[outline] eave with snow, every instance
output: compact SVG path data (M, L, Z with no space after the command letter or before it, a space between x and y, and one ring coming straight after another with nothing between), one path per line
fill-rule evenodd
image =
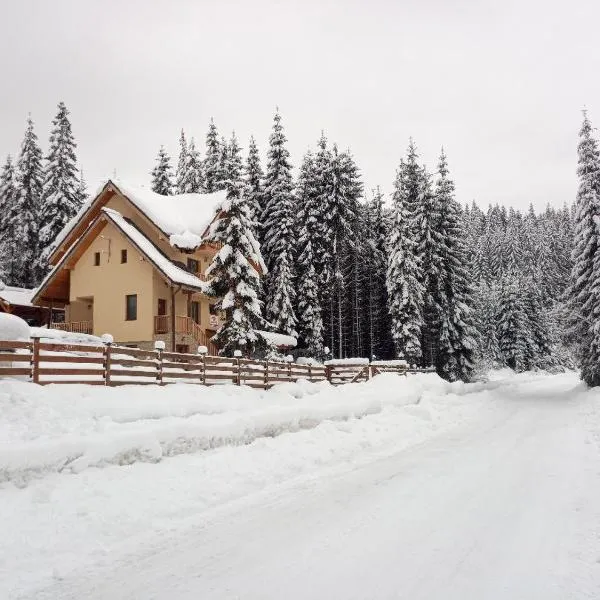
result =
M35 306L31 301L36 290L9 286L0 281L0 313L6 313L15 315L36 326L46 324L50 319L50 309L45 307ZM59 315L55 310L55 318Z
M100 188L97 194L87 202L59 236L49 256L52 269L32 298L34 304L53 307L60 306L66 308L66 323L55 325L67 330L98 335L110 332L117 342L149 348L158 338L169 342L173 350L195 351L195 345L210 345L210 338L221 324L214 308L215 299L209 297L209 285L205 273L218 247L207 239L211 224L222 215L226 192L162 196L143 188L136 188L109 179Z

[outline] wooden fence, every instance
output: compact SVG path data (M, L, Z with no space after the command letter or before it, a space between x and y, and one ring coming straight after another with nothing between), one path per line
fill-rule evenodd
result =
M112 345L85 345L48 342L35 338L30 341L0 341L0 378L19 376L38 384L71 383L112 386L128 384L155 384L162 385L179 382L184 382L210 385L227 383L266 389L278 383L296 381L301 378L313 382L328 381L336 385L364 381L383 371L406 374L410 371L406 365L390 363L386 366L382 363L365 364L333 361L325 365L301 364L290 362L219 357L206 355L174 353L161 350L143 350Z

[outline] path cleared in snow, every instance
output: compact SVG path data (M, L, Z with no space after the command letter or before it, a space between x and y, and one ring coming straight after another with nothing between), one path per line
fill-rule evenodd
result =
M600 393L584 391L573 374L557 376L514 376L469 394L422 397L418 406L390 407L380 413L340 423L332 423L235 448L221 448L208 453L173 457L160 463L90 469L78 475L53 475L22 489L0 489L0 505L5 518L13 510L28 544L19 546L17 523L7 523L7 539L13 550L1 553L0 572L8 598L73 599L323 599L530 599L559 600L600 598ZM218 469L229 480L201 493L194 478L215 483ZM66 545L72 546L70 568Z

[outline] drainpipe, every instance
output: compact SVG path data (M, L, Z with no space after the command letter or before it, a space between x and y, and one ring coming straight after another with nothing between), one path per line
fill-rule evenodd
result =
M175 353L176 345L176 335L175 326L176 322L175 315L175 295L180 291L182 286L179 286L175 291L175 287L171 287L171 351Z

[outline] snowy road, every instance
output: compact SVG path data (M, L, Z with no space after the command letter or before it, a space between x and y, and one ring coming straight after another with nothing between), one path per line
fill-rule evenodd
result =
M128 556L79 569L32 596L41 599L258 599L480 599L491 600L600 598L600 425L598 396L572 389L578 384L573 376L528 379L497 390L493 411L409 448L400 446L383 457L371 454L348 463L338 463L191 516L184 526L149 537L149 543Z

